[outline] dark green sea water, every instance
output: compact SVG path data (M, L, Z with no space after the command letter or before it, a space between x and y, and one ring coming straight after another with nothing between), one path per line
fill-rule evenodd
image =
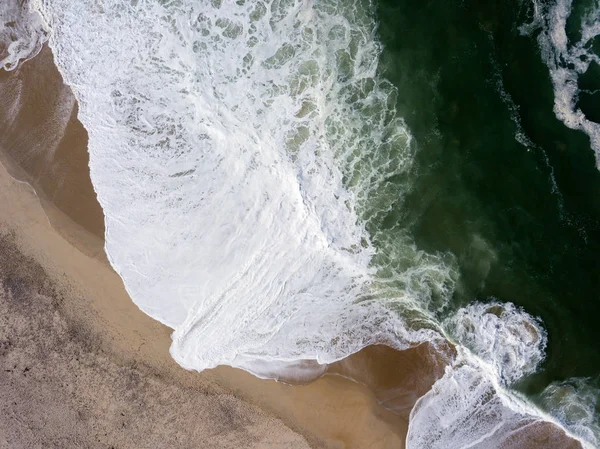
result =
M530 313L541 318L548 333L547 357L540 371L519 386L531 396L541 392L550 382L585 376L597 382L600 371L600 177L587 134L567 128L553 113L554 94L548 68L543 62L536 36L522 36L518 26L531 21L532 4L513 0L491 0L480 2L449 0L412 1L381 0L376 4L384 49L382 71L398 88L399 110L418 142L417 184L404 208L410 212L388 218L410 228L419 246L429 252L450 251L459 260L461 277L453 299L456 307L477 299L485 302L494 298L522 306ZM600 100L598 93L580 95L580 105L590 120L599 120ZM600 66L594 63L580 80L580 88L591 91L600 87ZM575 3L566 31L576 39L581 15L590 4ZM526 137L521 144L514 136L519 132Z

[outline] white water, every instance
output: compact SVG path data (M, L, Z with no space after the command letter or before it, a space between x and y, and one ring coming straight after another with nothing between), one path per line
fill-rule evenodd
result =
M556 419L543 413L524 398L516 395L505 388L497 379L496 374L490 367L468 352L461 351L454 367L447 369L445 376L440 379L427 394L420 398L411 412L407 442L407 447L413 448L442 449L446 448L509 449L516 449L524 447L543 447L547 449L560 449L564 447L565 440L560 438L548 440L546 423L551 422L561 426ZM592 449L592 445L583 442L584 447ZM535 442L545 444L542 446L534 446Z
M531 35L539 31L537 39L542 57L549 70L554 89L554 110L556 117L564 123L567 127L585 132L590 139L591 146L595 153L597 165L600 170L600 124L588 120L583 112L577 106L578 96L580 92L578 86L578 76L586 72L591 62L600 63L600 57L594 53L591 47L592 40L600 34L600 4L595 0L593 7L589 9L582 21L581 28L581 39L577 42L569 42L566 30L567 21L572 11L572 0L555 0L547 1L533 0L533 21L520 27L521 34Z
M438 449L451 447L487 449L506 449L523 447L539 430L536 426L549 421L561 425L560 420L544 414L524 398L507 389L513 383L534 372L542 361L547 341L546 333L539 320L510 303L492 302L488 304L474 303L460 309L446 320L445 327L450 334L450 339L456 342L459 353L453 365L447 368L444 376L434 384L433 388L417 402L410 415L407 447ZM547 443L545 448L561 448L564 441L558 440L554 443Z
M598 419L598 411L600 407L600 388L597 381L587 378L572 378L565 381L551 383L543 392L540 399L542 404L546 410L552 410L554 416L576 435L591 443L596 447L600 446L600 423Z
M513 383L526 375L534 373L544 358L545 349L547 342L546 333L538 319L528 314L511 303L492 302L487 304L475 303L461 309L446 320L446 327L455 339L462 345L469 349L480 358L503 384L508 385Z
M2 4L0 7L0 69L4 69L8 71L15 69L20 61L24 61L37 55L41 49L43 44L48 38L49 31L41 16L38 12L30 10L21 6L22 0L2 0Z
M372 343L385 342L401 349L418 342L443 339L433 315L446 306L456 275L454 267L439 256L419 252L409 239L389 241L384 250L376 253L366 229L373 214L389 209L403 192L385 180L394 176L410 176L414 148L408 131L394 109L395 88L377 76L380 48L368 2L273 2L113 1L80 2L53 0L36 3L52 30L51 45L60 71L79 101L80 119L88 130L91 176L106 217L106 251L135 303L147 314L174 328L172 355L183 367L200 370L222 364L242 367L260 376L308 378L322 372L326 363L342 358ZM525 423L549 419L504 390L505 386L534 371L543 357L545 334L535 319L511 305L496 305L500 311L475 303L445 323L462 346L458 360L412 411L408 448L461 447L494 447L485 436L511 435Z

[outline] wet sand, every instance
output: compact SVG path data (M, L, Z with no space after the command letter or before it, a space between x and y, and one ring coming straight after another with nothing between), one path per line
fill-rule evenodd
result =
M47 49L12 73L0 73L0 101L7 106L0 114L0 250L0 414L5 417L0 430L0 447L260 447L403 448L411 407L443 373L446 358L425 345L400 353L384 346L374 346L331 366L327 375L307 385L298 386L258 379L240 370L224 367L201 373L188 372L177 366L168 353L171 330L141 313L126 294L121 280L108 264L103 251L103 217L89 178L86 131L76 119L77 104L53 65L51 52ZM515 447L579 447L551 425L548 431L526 433Z

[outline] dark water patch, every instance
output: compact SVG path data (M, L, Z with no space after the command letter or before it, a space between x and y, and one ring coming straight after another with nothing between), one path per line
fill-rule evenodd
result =
M600 89L600 65L596 61L592 61L589 65L587 70L579 77L578 82L578 86L580 90L594 91Z
M571 44L580 41L583 36L581 31L582 27L582 21L586 14L594 5L594 0L577 0L572 2L569 16L566 21L565 30L568 39Z
M600 55L600 36L596 36L589 42L591 42L589 45L592 50L595 54Z
M532 16L528 2L494 1L469 4L458 1L407 2L384 0L379 3L380 34L384 43L383 72L398 88L399 107L418 143L417 182L402 211L392 211L389 215L398 227L409 226L421 249L452 252L460 263L461 281L452 302L454 307L493 297L523 306L529 313L541 317L550 335L545 368L522 387L531 392L540 391L550 382L573 376L591 376L600 372L600 355L597 349L600 333L596 321L600 311L600 256L600 177L588 139L583 133L566 128L554 115L554 93L547 67L543 64L536 38L520 35L518 28ZM502 94L510 95L513 110ZM527 139L518 139L521 131Z
M600 123L600 91L591 93L585 92L581 92L578 99L577 107L580 108L585 115L588 120L598 123Z

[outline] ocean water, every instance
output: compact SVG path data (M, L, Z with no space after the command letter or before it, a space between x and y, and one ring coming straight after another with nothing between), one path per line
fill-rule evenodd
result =
M595 321L599 311L600 194L594 131L599 103L592 100L600 79L597 72L599 2L487 2L476 7L462 2L389 2L378 4L379 33L386 49L382 57L383 74L397 87L402 101L397 107L420 146L416 158L420 176L407 203L408 223L418 247L430 252L448 250L458 258L460 277L452 299L457 306L473 308L473 300L484 303L511 302L524 308L546 332L544 358L533 373L512 386L558 416L569 409L572 417L563 420L588 435L593 445L598 446L599 413L600 331ZM486 320L489 331L484 338L469 336L487 344L482 352L502 353L491 336L497 328Z
M600 312L600 171L599 105L600 3L589 1L491 1L476 5L461 1L274 1L110 0L87 1L35 0L23 9L7 3L1 20L22 24L3 34L2 65L9 70L36 53L47 38L61 73L79 100L79 117L88 131L91 178L106 217L106 252L136 305L149 315L174 329L171 354L184 368L202 370L226 363L265 377L306 379L320 375L329 364L376 342L402 349L424 342L457 344L457 358L412 411L407 448L514 448L519 432L537 422L553 421L591 448L600 445L600 329L595 324Z

